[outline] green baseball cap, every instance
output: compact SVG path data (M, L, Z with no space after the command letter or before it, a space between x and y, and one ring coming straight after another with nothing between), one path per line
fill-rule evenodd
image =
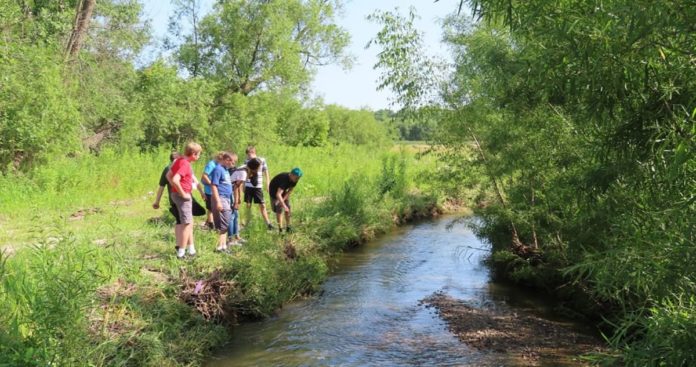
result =
M302 177L303 175L303 171L298 167L296 167L292 169L290 173L298 177Z

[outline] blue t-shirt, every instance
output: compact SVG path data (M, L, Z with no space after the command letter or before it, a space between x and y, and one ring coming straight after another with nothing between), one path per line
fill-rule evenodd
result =
M211 174L214 168L216 167L217 163L215 160L210 160L206 165L204 169L204 174L205 174L210 178L211 178ZM203 182L204 190L205 194L209 195L213 194L210 186L204 183Z
M225 167L220 164L217 164L212 171L211 175L210 173L211 184L217 186L219 196L226 198L232 198L232 186L229 171Z

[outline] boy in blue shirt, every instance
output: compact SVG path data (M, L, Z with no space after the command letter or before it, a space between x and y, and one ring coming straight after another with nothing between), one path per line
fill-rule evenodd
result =
M214 225L213 220L213 213L211 205L211 197L212 193L210 184L211 184L210 176L213 170L220 161L223 152L219 152L214 158L207 162L202 175L201 178L203 185L205 196L205 206L208 212L206 217L205 228L212 229Z
M235 165L233 154L228 152L222 152L219 156L219 160L217 164L210 174L211 200L211 205L213 216L213 222L218 235L216 251L223 252L227 252L227 235L231 217L232 207L232 184L230 176L229 169Z

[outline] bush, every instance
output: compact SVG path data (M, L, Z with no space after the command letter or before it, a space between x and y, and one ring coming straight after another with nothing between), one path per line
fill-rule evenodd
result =
M21 253L21 257L12 259L10 263L3 262L1 271L3 291L0 295L0 305L3 310L2 322L3 328L0 332L0 362L12 365L16 363L34 365L72 365L81 364L85 356L85 348L90 342L88 332L88 312L93 303L96 289L110 278L114 272L110 259L102 250L80 244L69 238L65 238L41 244L30 251Z
M81 121L77 106L69 97L70 93L69 89L63 82L60 55L52 48L29 46L22 46L11 43L3 47L3 56L0 56L0 75L4 76L0 90L0 172L16 169L25 169L36 164L45 162L52 154L62 154L80 151L79 128Z
M635 317L628 316L619 328L611 341L614 346L623 351L623 362L629 366L679 366L683 367L696 365L696 355L693 350L696 345L696 297L692 295L674 295L673 297L665 298L652 307L644 311L646 315L635 314Z

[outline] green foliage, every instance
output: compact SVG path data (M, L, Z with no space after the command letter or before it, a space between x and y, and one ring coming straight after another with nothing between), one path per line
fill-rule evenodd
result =
M343 52L349 40L347 33L333 23L336 11L340 6L340 2L312 0L254 1L237 0L217 3L212 13L201 19L199 46L190 38L179 53L179 62L188 70L199 69L201 75L221 82L223 92L247 94L260 89L277 89L285 87L295 88L308 82L313 67L320 64L344 59ZM191 51L198 52L198 56L191 57Z
M431 118L427 118L418 114L409 113L403 114L395 113L390 110L379 110L374 113L376 121L390 128L399 140L408 141L424 141L432 138L437 126L437 119Z
M191 140L207 141L209 111L207 107L212 99L210 87L205 81L196 79L189 81L179 79L175 69L167 66L159 61L139 72L139 79L136 89L138 93L138 103L142 106L143 136L140 144L143 150L160 146L178 147Z
M266 230L261 221L254 221L242 235L249 241L230 256L213 252L215 235L195 229L197 258L183 263L172 256L172 220L166 212L163 217L150 207L161 169L168 161L168 149L144 152L106 147L97 155L84 154L71 158L55 158L50 165L35 167L25 173L0 176L0 248L9 254L0 261L0 322L0 365L45 365L51 362L62 365L128 366L133 365L158 366L199 365L214 348L229 339L228 326L209 321L180 298L184 282L206 281L217 269L232 287L223 302L231 323L241 316L261 317L271 314L282 304L315 291L329 271L330 258L347 246L364 242L392 227L399 216L424 211L434 207L434 197L417 194L416 183L410 180L433 162L415 161L414 155L358 146L292 147L271 144L257 146L259 153L268 160L272 174L300 166L305 174L293 194L294 233L281 235ZM397 198L393 189L387 195L378 195L381 182L392 173L405 180L405 197ZM205 162L201 160L193 168L198 174Z
M692 366L696 361L693 351L693 346L696 341L696 300L693 295L688 295L689 291L678 295L672 295L661 300L641 314L627 315L622 325L616 325L617 331L610 341L614 347L622 351L623 355L620 361L627 365L636 366ZM634 330L640 330L636 334Z
M362 110L356 111L335 105L327 105L324 110L329 119L329 126L328 137L331 142L335 144L343 143L361 145L372 145L376 146L383 145L389 141L389 136L387 126L376 121L373 113L367 110Z
M304 108L297 102L291 100L285 108L278 125L278 134L282 139L284 143L293 146L322 146L327 143L329 130L329 122L325 113L321 110L319 106Z
M683 345L694 340L679 333L669 334L661 327L673 320L675 330L690 326L693 309L684 296L696 292L693 266L695 235L694 230L696 179L696 113L696 70L693 66L695 38L691 36L696 10L684 0L666 3L609 1L604 2L475 0L470 2L479 21L473 24L457 14L446 23L447 39L455 54L455 72L440 91L447 109L425 111L438 120L434 141L442 144L441 156L448 166L449 181L482 189L479 214L485 219L479 232L491 236L496 251L493 260L506 275L522 282L555 289L560 284L580 284L598 304L613 308L612 319L617 322L614 344L623 348L628 365L689 365L682 347L653 349L655 345ZM385 25L377 40L384 49L378 66L387 68L384 84L396 91L406 110L421 111L418 106L427 72L418 72L412 50L418 43L408 19L384 13L378 19Z
M60 365L77 364L84 360L84 347L89 341L87 333L87 314L92 304L97 287L114 274L109 255L99 249L89 249L69 238L43 243L20 257L13 258L11 262L2 261L2 285L3 291L0 295L0 303L4 311L2 332L0 332L0 363L37 365L56 364Z
M24 169L32 165L43 162L53 154L63 154L79 150L78 135L80 120L76 104L69 98L70 88L63 83L59 58L53 49L11 43L5 46L7 51L0 56L0 72L3 76L0 84L0 171L6 171L10 168Z
M234 273L233 278L241 290L241 294L233 294L229 301L242 315L255 318L268 316L286 302L307 294L315 289L328 272L327 263L317 254L305 253L296 258L288 258L285 252L278 249L279 244L276 239L266 234L258 236L256 241L248 246L250 250L239 257L235 257L232 268ZM298 244L291 240L283 244L297 250Z
M227 95L222 99L220 108L215 109L212 121L210 125L210 145L227 146L232 146L239 152L243 152L248 143L257 144L264 142L279 142L277 132L282 121L280 119L285 103L293 104L285 95L269 92L265 92L250 96L244 96L240 94Z
M402 157L391 155L383 158L382 163L382 173L378 183L380 196L388 193L395 197L402 197L405 193L409 181L406 176L406 160Z
M439 66L423 52L423 34L415 28L414 21L418 18L414 8L410 8L406 18L396 11L377 11L366 18L370 21L381 24L382 28L368 44L368 48L373 44L382 48L378 55L378 62L374 65L374 69L382 69L384 74L380 76L378 89L390 88L396 96L396 100L402 105L404 110L416 109L425 103L432 102L428 99L434 95L436 79L432 76L439 73Z

